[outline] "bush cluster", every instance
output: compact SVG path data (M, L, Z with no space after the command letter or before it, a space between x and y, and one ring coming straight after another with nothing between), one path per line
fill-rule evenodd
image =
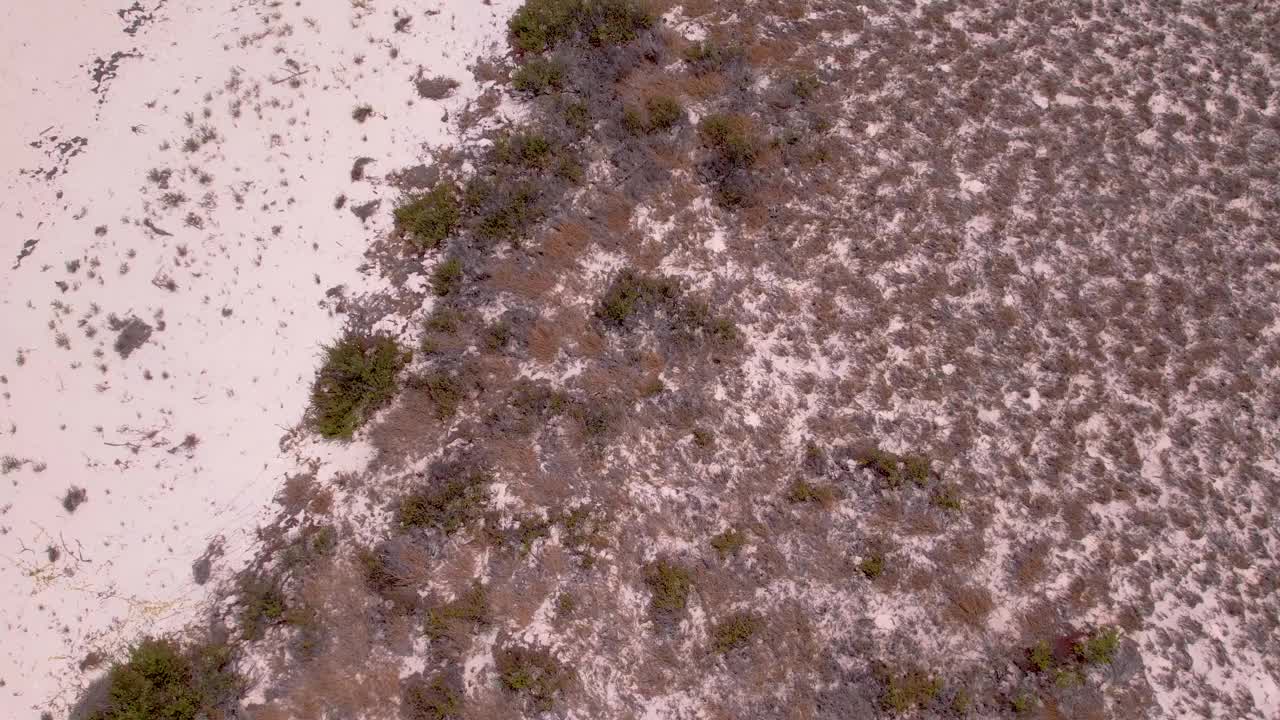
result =
M313 385L311 395L311 418L316 429L323 437L349 439L370 414L394 395L398 373L409 360L392 338L358 333L350 333L339 341L325 348L324 362Z

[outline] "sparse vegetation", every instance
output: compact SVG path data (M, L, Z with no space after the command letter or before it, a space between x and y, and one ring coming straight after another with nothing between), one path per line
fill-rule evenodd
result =
M348 440L368 416L391 398L396 388L396 378L407 359L394 340L388 337L351 333L325 349L325 358L311 392L311 417L314 427L324 438Z
M447 296L457 292L461 285L463 277L463 269L461 260L456 257L451 257L436 266L431 277L432 289L437 296Z
M444 674L438 674L429 679L417 675L405 680L401 690L401 704L407 720L448 720L459 717L464 703L464 697L461 691L449 677Z
M882 667L876 671L882 685L881 706L886 710L897 715L905 714L916 708L926 705L934 700L942 690L943 684L941 680L916 668L898 670Z
M446 637L452 632L458 629L469 631L489 623L489 604L487 592L482 584L476 582L453 601L428 609L425 622L425 630L428 636L438 640Z
M564 82L565 66L560 62L553 60L539 57L530 59L517 68L512 76L512 86L517 90L534 94L545 94L562 89Z

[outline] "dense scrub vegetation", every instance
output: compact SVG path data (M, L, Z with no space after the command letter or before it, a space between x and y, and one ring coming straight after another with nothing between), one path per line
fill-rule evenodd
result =
M231 650L226 645L204 645L184 651L175 641L159 638L145 638L132 648L126 661L113 665L106 678L106 698L102 707L92 709L88 716L92 720L195 720L200 717L210 717L220 713L228 702L236 698L243 687L243 682L231 668Z
M325 349L324 361L311 392L311 417L317 431L326 438L349 439L371 413L391 399L395 391L397 377L407 358L394 340L388 337L351 333Z

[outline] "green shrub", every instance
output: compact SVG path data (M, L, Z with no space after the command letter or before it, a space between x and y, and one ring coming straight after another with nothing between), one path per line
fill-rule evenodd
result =
M237 696L243 688L243 682L230 667L230 650L224 645L206 645L185 654L175 642L165 639L145 638L131 649L127 662L114 665L107 676L107 698L104 707L90 714L90 720L190 720L215 713L218 706Z
M432 315L428 317L426 324L429 329L438 332L446 334L452 334L458 331L461 324L461 314L457 311L453 309L445 307L438 307L433 311Z
M463 703L463 695L442 673L429 680L417 675L404 682L401 693L402 706L408 720L445 720L459 717Z
M526 0L522 6L518 8L508 23L512 43L517 50L524 52L542 52L565 40L571 38L582 18L583 10L583 0Z
M311 391L311 416L314 426L323 437L348 439L373 411L390 399L395 392L397 375L408 359L390 337L352 333L325 349L325 358Z
M516 242L525 231L540 219L541 213L538 203L540 195L537 189L530 183L521 183L505 199L495 205L481 217L477 230L479 236L490 241L505 240Z
M1084 662L1091 664L1110 664L1114 658L1114 654L1119 645L1119 634L1116 628L1104 628L1098 630L1087 638L1076 643L1073 649L1077 657Z
M561 544L586 568L593 566L597 552L608 547L609 542L606 534L609 524L608 518L597 509L589 505L581 505L559 515L556 519L562 530L560 537Z
M873 470L879 476L891 487L897 487L901 484L902 476L901 459L895 454L875 448L871 448L862 452L855 458L858 463Z
M869 580L874 580L883 574L885 566L885 557L883 553L879 552L872 552L862 559L858 566L859 572Z
M829 487L812 484L802 479L798 479L793 482L788 491L787 498L790 502L798 504L805 503L815 503L825 507L833 503L837 498L835 490Z
M725 48L708 41L692 44L683 51L683 58L695 76L700 76L723 69L730 61L741 56L741 50L737 48Z
M449 479L435 485L423 487L410 493L401 499L397 514L398 523L403 529L424 528L437 530L446 534L452 534L474 520L481 519L488 504L489 496L487 485L487 477L479 472L466 477Z
M1030 662L1033 668L1038 672L1045 672L1053 665L1053 655L1052 648L1049 642L1042 640L1034 645L1028 652Z
M739 611L727 616L712 628L712 648L719 653L724 654L749 643L762 626L761 620L755 615L748 611Z
M1034 695L1024 691L1013 696L1010 701L1011 707L1016 714L1024 714L1029 712L1035 707L1036 699Z
M535 711L546 712L553 708L556 697L564 691L571 681L573 675L548 651L541 648L517 645L509 645L495 650L494 655L495 664L501 682L507 689L522 696Z
M596 313L607 325L619 328L624 327L632 317L641 311L654 308L659 304L671 302L679 298L680 290L676 281L665 278L643 275L629 269L622 271L608 287Z
M718 553L723 558L730 555L736 555L739 550L746 545L746 534L733 528L729 528L723 532L712 537L710 544Z
M934 504L946 510L956 511L962 508L962 502L960 497L954 486L947 484L937 488L932 498Z
M732 114L712 114L703 119L698 127L706 143L716 149L725 162L732 168L747 168L754 164L758 158L761 143L751 134L750 121L745 116Z
M278 583L268 578L247 575L241 582L240 593L240 627L244 638L249 641L260 639L263 635L267 626L282 621L287 608L284 594Z
M652 593L651 606L657 613L670 615L681 612L686 608L693 582L690 572L682 566L667 560L657 560L648 567L645 574L645 581Z
M537 95L546 94L563 88L566 67L561 62L542 58L534 58L527 61L512 74L512 86L517 90Z
M931 465L930 460L926 457L918 455L908 455L902 459L904 472L907 479L917 486L922 487L927 484L931 470Z
M458 291L463 278L463 269L461 260L456 257L452 257L437 265L433 271L431 280L434 293L439 296L446 296Z
M570 128L581 134L587 133L591 128L593 123L589 108L585 102L579 101L575 101L566 104L563 109L563 114L565 122Z
M684 116L684 111L680 104L675 98L664 95L657 95L649 98L646 104L649 118L648 123L648 130L652 132L665 131L674 127Z
M425 632L432 639L443 639L455 628L470 630L489 624L489 602L485 587L477 581L473 583L472 587L451 602L429 609L426 615Z
M512 44L521 52L543 52L582 33L592 44L601 46L625 44L635 39L639 33L653 24L654 20L636 0L526 0L508 23Z
M904 714L933 700L942 689L943 684L941 680L917 669L912 668L905 671L894 672L886 669L880 672L882 685L881 705L886 710L896 714Z
M593 44L606 46L625 44L637 38L639 33L653 25L654 19L637 0L595 0L586 4L591 10L590 14L593 27L588 34Z
M807 74L796 79L793 84L792 90L795 95L802 100L808 100L815 96L821 86L821 82L815 75Z
M411 241L421 249L435 249L454 232L459 222L461 215L455 187L448 183L439 183L430 191L397 208L394 213L397 228L408 236Z

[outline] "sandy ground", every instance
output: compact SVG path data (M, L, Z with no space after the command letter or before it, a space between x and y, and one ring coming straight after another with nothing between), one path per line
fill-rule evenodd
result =
M83 680L77 668L90 651L111 652L141 633L178 628L207 600L192 565L206 557L215 577L235 569L284 477L306 461L361 463L360 446L318 446L285 437L301 419L319 347L341 327L334 287L348 296L377 288L360 270L366 239L386 226L397 190L382 181L383 174L429 159L429 148L450 142L451 121L481 89L467 66L499 41L510 2L447 0L416 4L412 14L375 0L307 4L184 0L56 0L45 3L8 3L0 12L0 242L4 279L0 286L0 392L0 454L4 476L0 500L0 716L17 718L66 707ZM420 69L427 76L446 75L461 84L447 99L421 99L413 81ZM350 208L382 199L364 223ZM360 181L352 181L353 160L371 157ZM85 490L82 505L62 502L72 486ZM375 112L362 123L353 119L353 109L367 103Z

